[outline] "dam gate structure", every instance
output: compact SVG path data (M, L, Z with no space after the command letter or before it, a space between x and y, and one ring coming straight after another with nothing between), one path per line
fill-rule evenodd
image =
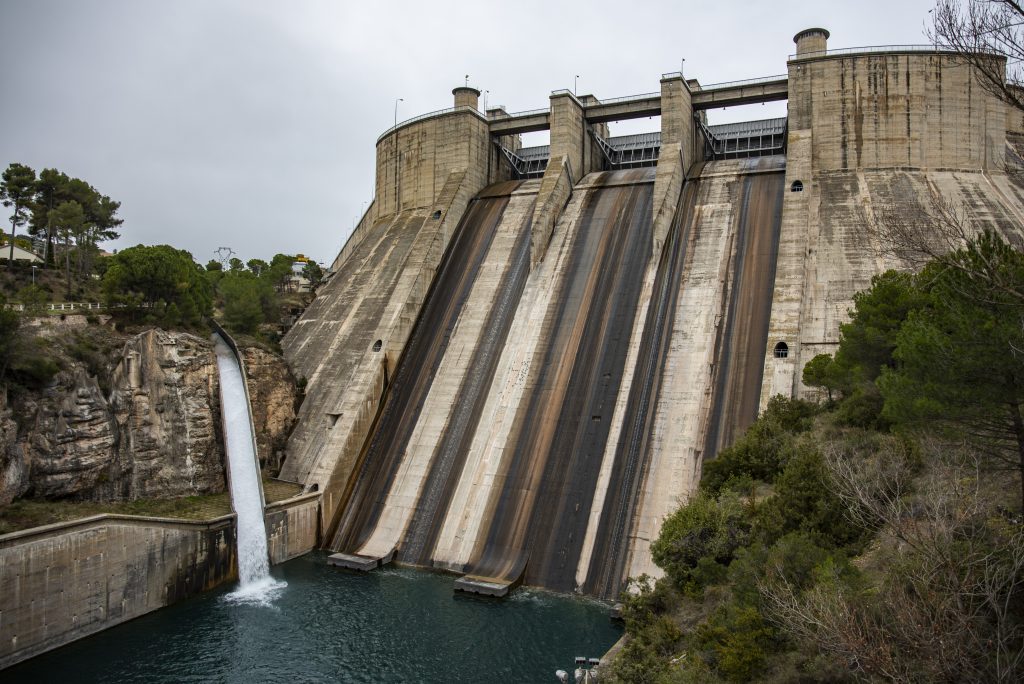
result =
M854 294L887 268L909 268L883 252L875 229L883 212L918 212L937 196L960 203L978 229L990 229L1021 246L1024 189L1006 169L1024 137L1024 126L956 55L931 46L828 49L829 32L815 27L798 33L784 74L709 86L675 72L661 76L659 92L606 99L554 90L547 108L524 112L478 111L478 89L455 87L453 107L398 123L377 139L375 198L336 259L317 297L283 340L284 354L307 393L280 477L322 492L321 528L335 564L367 570L392 560L456 573L458 589L501 596L518 583L615 598L629 576L661 574L649 551L663 520L697 487L703 463L739 437L773 396L813 397L801 381L802 367L817 354L834 352ZM786 117L723 125L709 124L707 109L786 100ZM612 137L609 122L660 116L660 131ZM547 130L549 145L523 148L522 134Z

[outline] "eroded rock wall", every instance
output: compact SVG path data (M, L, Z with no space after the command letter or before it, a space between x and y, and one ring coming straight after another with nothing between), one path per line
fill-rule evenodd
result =
M137 336L126 344L120 362L112 374L110 404L120 435L115 456L124 473L120 479L126 498L167 497L224 491L225 486L224 457L220 428L220 405L217 367L212 345L208 340L188 334L152 329Z
M24 444L31 493L34 497L109 500L167 497L223 491L225 484L219 418L219 402L216 365L210 342L190 334L153 329L128 339L107 377L109 392L105 395L96 376L91 376L83 366L65 358L67 366L37 400L28 402L26 414L34 413L34 420L27 422L18 441Z
M29 484L28 469L22 445L17 442L18 425L13 419L13 412L8 405L6 392L0 392L0 505L6 505L27 491Z
M226 487L217 366L211 341L193 334L152 329L128 338L106 328L92 328L87 336L57 328L41 331L61 369L46 387L36 392L20 392L14 406L8 407L6 398L0 400L0 506L26 494L35 498L109 501L175 497L220 492ZM249 373L259 452L274 470L295 418L296 385L283 360L261 349L251 348L243 350Z
M255 347L242 348L243 359L248 377L250 399L259 455L261 464L273 474L279 472L288 438L295 421L299 394L294 378L284 360L280 357Z

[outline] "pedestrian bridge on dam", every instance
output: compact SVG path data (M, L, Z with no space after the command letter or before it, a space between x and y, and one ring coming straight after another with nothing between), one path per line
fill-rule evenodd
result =
M694 78L685 82L691 93L692 107L695 111L715 108L784 100L788 98L788 75L776 75L766 77L702 86ZM588 123L601 123L657 116L662 114L662 93L655 92L601 100L588 97L583 101L584 117ZM498 107L487 112L491 135L499 136L512 135L546 130L550 130L550 109L541 109L512 113ZM681 73L664 74L662 78L683 78ZM555 91L555 95L570 91Z

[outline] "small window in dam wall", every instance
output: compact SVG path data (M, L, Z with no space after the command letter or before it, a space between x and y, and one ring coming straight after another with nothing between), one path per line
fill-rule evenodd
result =
M788 357L788 345L784 342L779 342L774 349L774 357L778 359L784 359Z
M791 188L791 192L802 192L804 188L802 181L797 180L792 183Z
M382 346L382 340L378 339L373 343L372 347L372 351L374 352L378 352L381 350Z

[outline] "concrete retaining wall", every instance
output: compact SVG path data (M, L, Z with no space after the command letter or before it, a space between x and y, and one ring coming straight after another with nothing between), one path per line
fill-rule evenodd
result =
M320 535L319 520L320 492L314 492L267 505L265 509L265 516L268 538L269 555L271 564L278 564L309 552L318 546Z
M237 579L237 566L234 515L229 515L204 522L116 515L100 515L76 521L46 526L0 536L0 669ZM319 538L319 493L310 493L267 505L265 514L271 564L279 564L315 549Z
M194 595L237 577L236 546L233 514L205 522L108 515L101 515L72 522L52 525L0 536L0 668L4 667Z

